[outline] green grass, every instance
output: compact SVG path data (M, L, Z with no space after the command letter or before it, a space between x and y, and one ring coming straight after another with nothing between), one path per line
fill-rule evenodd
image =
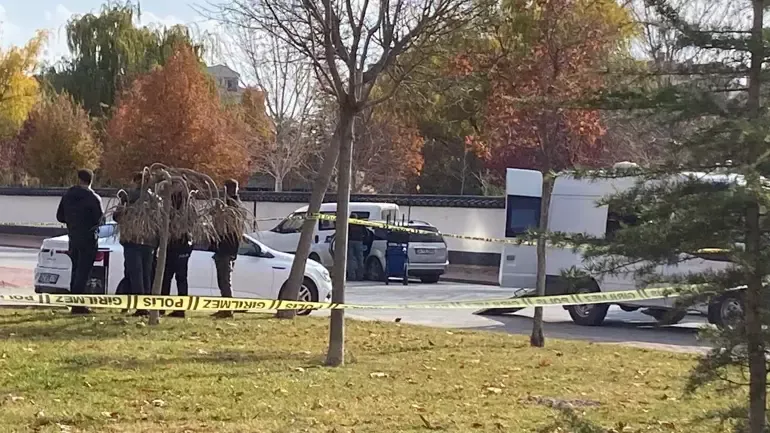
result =
M267 432L421 432L433 430L461 432L529 432L548 427L559 415L552 407L569 399L583 418L626 432L728 432L729 426L695 421L709 410L727 407L739 397L707 392L690 399L681 395L682 384L695 358L682 354L624 348L619 346L550 340L546 349L531 349L523 337L503 334L450 331L399 324L347 321L348 366L340 368L322 367L328 332L327 319L299 318L294 321L278 321L262 315L239 315L233 320L216 321L200 314L186 320L166 319L155 329L138 320L107 312L88 317L72 317L63 310L0 310L0 432Z

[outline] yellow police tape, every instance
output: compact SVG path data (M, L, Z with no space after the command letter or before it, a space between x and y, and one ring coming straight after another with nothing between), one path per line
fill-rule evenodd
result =
M508 299L404 304L344 304L325 302L304 302L266 299L189 296L106 295L36 294L0 294L0 301L23 305L69 306L82 306L94 308L125 309L207 311L221 311L321 310L344 309L356 310L367 309L460 309L483 308L523 308L539 306L562 306L613 303L626 303L649 299L672 298L680 295L670 288L650 288L625 291L571 294L537 297L525 297Z
M448 238L494 243L498 243L516 245L525 245L534 246L536 242L511 239L473 236L453 234L419 229L381 222L350 218L349 224L360 225L375 228L379 228L416 234L439 235ZM310 215L295 218L320 219L318 220L336 221L336 216L327 214L312 214ZM728 250L717 248L704 248L696 251L696 253L705 254L726 253Z

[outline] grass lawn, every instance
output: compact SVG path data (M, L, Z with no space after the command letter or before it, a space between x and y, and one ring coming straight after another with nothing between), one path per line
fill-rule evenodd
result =
M498 333L450 331L391 323L347 321L348 366L333 369L322 366L328 333L327 318L299 318L294 321L278 321L262 315L239 315L233 320L214 320L199 314L185 320L167 318L155 329L136 319L105 311L90 317L72 317L64 310L0 309L0 432L377 432L490 432L571 431L548 428L560 415L552 406L572 405L583 417L619 432L727 432L730 426L696 420L712 409L723 408L740 398L709 391L688 399L681 394L682 384L695 358L683 354L623 348L619 346L550 340L546 349L530 349L526 338Z

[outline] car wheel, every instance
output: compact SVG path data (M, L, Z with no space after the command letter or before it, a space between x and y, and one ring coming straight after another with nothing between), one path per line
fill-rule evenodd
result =
M438 282L440 278L440 274L438 274L434 275L424 276L420 277L421 282L427 284L433 284L438 283Z
M313 253L311 255L310 253L309 259L318 263L321 263L320 257L317 254Z
M372 257L367 261L366 270L366 276L368 280L373 281L383 281L385 278L383 269L380 260L376 257Z
M318 302L318 292L316 287L312 280L305 278L299 291L298 300L300 302ZM314 310L298 310L297 314L303 316L308 315Z
M609 304L586 304L584 305L573 305L568 307L567 309L573 322L582 326L600 326L604 320L607 314L609 308ZM594 282L592 285L580 288L575 293L593 293L600 292L599 288Z
M726 293L713 301L709 304L708 313L709 322L710 322L721 328L726 328L731 329L735 327L742 321L744 316L743 297L741 293Z

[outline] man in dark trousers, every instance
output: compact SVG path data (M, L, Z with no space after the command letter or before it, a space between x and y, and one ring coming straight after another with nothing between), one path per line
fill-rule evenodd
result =
M177 292L179 296L188 296L188 262L193 249L192 235L189 233L184 233L169 240L161 294L165 296L170 295L170 289L172 278L176 279ZM179 211L183 210L187 205L187 198L182 191L175 191L171 196L172 205L177 212L171 214L171 218L179 217ZM180 310L170 313L168 317L176 317L185 318L185 312Z
M78 184L68 189L62 198L57 210L57 220L67 225L69 241L69 254L72 264L70 287L70 292L74 294L86 294L90 292L88 284L89 278L98 249L98 229L103 217L103 211L101 199L92 189L93 173L89 170L79 170L77 174ZM88 314L89 310L85 307L72 307L72 314Z
M124 250L124 263L125 275L129 281L132 294L143 295L151 295L152 278L155 250L157 246L157 237L153 234L140 239L130 240L121 237L120 242ZM135 203L140 199L142 191L143 176L141 172L134 174L133 180L135 188L128 192L128 196L123 203L125 205L130 205ZM120 226L122 213L117 211L113 216L114 219ZM145 316L150 313L146 310L137 310L134 315L137 316Z
M364 245L366 238L366 230L365 226L358 224L348 224L348 244L347 267L347 279L350 281L362 281L364 278L365 267L364 266ZM357 218L357 215L354 213L350 215L351 220Z
M232 297L232 274L242 234L221 239L215 247L214 261L215 261L218 286L222 297ZM225 200L227 205L233 207L240 207L241 203L238 194L238 182L232 178L224 182L225 190ZM233 317L233 311L220 311L213 314L213 317L220 318L228 318Z

